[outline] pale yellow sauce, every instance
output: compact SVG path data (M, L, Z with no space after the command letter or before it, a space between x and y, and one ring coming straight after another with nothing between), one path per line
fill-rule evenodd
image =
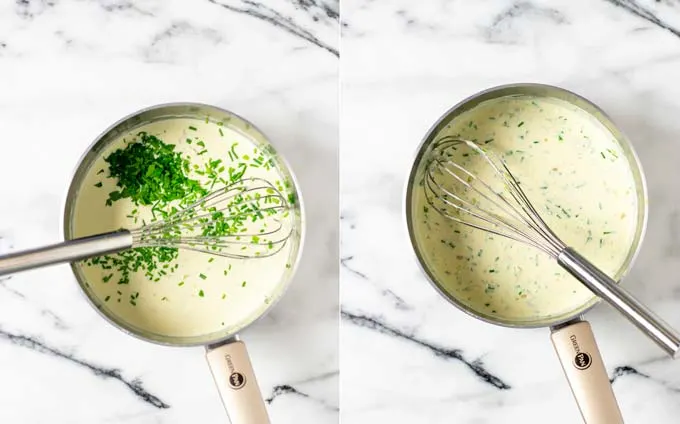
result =
M281 251L271 257L247 260L233 259L180 249L175 271L161 277L159 281L152 281L141 272L133 273L128 284L117 284L119 275L115 274L103 282L112 272L97 266L79 265L93 294L101 306L137 331L156 334L166 337L193 337L241 328L255 319L280 295L292 269L300 245L297 231ZM140 207L125 199L114 202L112 206L105 206L109 192L116 190L115 179L107 178L108 165L103 159L114 151L137 139L136 134L141 131L155 135L167 143L176 145L176 149L201 169L207 160L220 158L227 166L237 163L228 153L235 142L242 161L245 155L253 159L263 152L246 135L225 125L190 119L172 119L153 123L136 129L110 145L93 164L85 177L74 207L74 235L78 237L107 232L122 228L133 229L152 219L150 207ZM289 193L290 181L286 181L275 167L271 169L249 167L243 177L259 177L279 185L284 193ZM204 179L192 168L189 177L199 181ZM136 219L129 216L134 209L139 209ZM198 146L197 141L203 141L205 147ZM191 145L186 142L187 138L194 140ZM207 153L199 155L204 149Z
M542 217L564 242L578 251L610 276L618 276L631 252L638 222L638 212L636 186L629 162L611 133L601 123L579 108L557 99L535 99L524 97L514 97L487 101L457 117L438 137L451 135L475 141L503 158ZM532 247L448 220L427 205L423 189L415 189L413 209L416 238L427 265L446 290L468 307L493 319L516 322L530 322L568 314L592 300L592 293L560 267L554 259ZM491 168L477 154L455 157L456 162L483 179L490 179Z

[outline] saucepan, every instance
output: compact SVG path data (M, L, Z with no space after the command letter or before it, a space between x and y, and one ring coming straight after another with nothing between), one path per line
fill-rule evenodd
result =
M647 214L647 192L642 168L630 142L600 108L584 98L562 88L538 84L514 84L492 88L469 97L452 108L430 129L419 147L406 185L405 202L405 213L408 232L418 263L429 281L441 295L456 307L475 318L497 325L516 328L529 328L546 327L550 329L552 342L584 420L591 424L610 424L623 422L608 376L589 323L583 320L583 315L601 300L594 295L584 298L583 302L567 311L556 313L548 308L530 319L510 319L493 315L480 304L475 305L465 299L463 293L444 284L424 246L422 230L416 224L417 219L422 219L422 205L418 206L415 200L417 191L422 189L423 174L428 152L435 141L464 113L487 101L516 96L526 96L538 99L557 99L585 111L594 120L606 128L620 148L634 181L636 208L635 228L627 249L625 260L612 276L617 281L624 277L632 265L641 245L646 226ZM608 176L595 174L596 179ZM523 185L531 183L522 181Z
M255 126L240 116L214 106L191 103L174 103L150 107L132 114L115 123L96 139L79 161L66 197L63 220L63 233L67 246L70 239L91 236L87 233L92 227L102 232L115 231L112 208L91 208L81 199L93 190L116 190L114 183L107 180L102 161L123 137L132 140L140 134L153 133L153 127L161 132L153 135L161 139L165 136L159 129L182 125L187 137L173 140L174 151L189 152L188 148L195 149L197 155L209 154L202 139L193 135L205 124L219 144L218 154L223 156L211 161L205 171L217 175L221 172L235 173L229 160L237 156L235 139L248 140L249 146L240 156L278 172L282 189L295 201L289 205L293 223L286 249L276 254L286 256L277 260L278 267L262 258L246 259L241 261L266 261L247 264L236 259L190 252L192 260L200 261L195 268L195 275L178 275L174 281L147 281L135 289L124 277L118 281L110 275L94 278L83 261L70 263L78 283L89 302L109 323L126 333L148 342L169 346L205 346L207 360L229 418L233 424L268 424L270 420L246 347L238 334L269 312L284 294L295 273L302 251L305 229L304 211L300 189L293 173L284 158L278 154L266 136ZM232 267L249 265L248 270L267 269L250 276L260 281L228 282ZM158 268L145 270L165 275L173 270L171 266L158 263ZM212 283L204 280L218 265L220 274ZM198 284L212 284L212 290L199 290ZM226 307L236 311L225 320ZM245 297L249 290L259 290L256 296ZM196 326L177 329L188 322L195 322ZM200 326L204 320L214 322L211 326ZM92 174L102 177L93 185ZM156 164L144 170L153 173ZM160 173L157 178L170 178ZM224 149L221 143L230 143Z

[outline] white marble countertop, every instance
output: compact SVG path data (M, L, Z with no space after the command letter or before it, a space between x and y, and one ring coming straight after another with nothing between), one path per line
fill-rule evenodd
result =
M505 83L538 82L559 85L586 96L606 110L632 140L646 172L649 189L649 225L642 252L624 285L673 325L680 327L680 133L680 6L679 1L573 0L551 1L375 1L359 0L342 4L341 232L342 236L341 421L354 424L385 423L533 423L572 424L582 421L552 348L547 329L513 330L482 323L455 309L428 284L416 264L406 234L402 211L404 182L415 151L426 131L449 107L480 90ZM592 325L627 424L674 423L680 422L680 364L672 361L611 308L601 304L585 316Z
M238 0L175 1L63 0L53 1L33 0L0 3L0 245L23 248L60 240L61 207L70 175L80 156L98 134L120 118L145 106L172 101L206 102L234 111L258 125L292 164L308 202L308 236L300 269L286 296L266 318L240 335L247 343L274 423L334 423L338 421L337 160L338 128L338 0L270 2ZM0 423L223 423L227 421L201 348L164 348L126 336L103 320L86 302L66 265L23 274L0 283Z

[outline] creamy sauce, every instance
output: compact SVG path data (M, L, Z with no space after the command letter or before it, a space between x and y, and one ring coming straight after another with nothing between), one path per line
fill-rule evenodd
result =
M535 99L524 97L509 97L484 102L456 118L437 138L447 135L455 136L474 141L502 157L541 216L565 244L574 248L610 276L617 277L624 267L634 242L638 219L637 193L634 177L623 151L610 132L601 123L579 108L557 99ZM423 188L414 191L414 231L426 264L446 290L468 307L490 318L513 322L533 322L570 313L593 299L593 294L558 265L554 259L535 248L448 220L427 205ZM489 179L490 167L477 155L459 153L453 160L484 180Z
M172 271L151 280L142 271L131 273L129 284L118 284L120 274L96 265L79 264L92 294L105 310L117 317L135 332L158 334L163 337L195 337L242 328L255 319L280 295L292 269L299 247L299 241L295 233L280 252L270 257L247 260L228 258L180 249ZM127 199L115 201L110 207L105 204L109 193L116 190L116 179L108 177L108 165L103 159L113 152L138 139L136 135L141 131L154 135L168 144L175 144L177 150L193 164L187 176L203 183L205 179L199 172L209 160L221 159L227 168L243 161L253 161L266 155L248 136L225 125L198 120L183 118L155 122L136 129L120 138L107 147L89 169L75 201L73 222L74 236L79 237L112 231L121 228L134 229L153 219L151 207L137 206ZM293 186L274 168L249 166L244 176L261 178L276 184L286 196ZM238 160L230 152L238 152Z

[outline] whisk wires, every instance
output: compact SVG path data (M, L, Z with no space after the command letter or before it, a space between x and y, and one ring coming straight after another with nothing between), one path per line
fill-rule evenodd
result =
M158 246L179 248L239 259L272 256L283 249L295 228L294 215L291 200L285 196L270 182L260 178L246 178L214 191L196 202L180 210L174 210L169 216L141 227L132 231L134 247L151 247Z
M565 246L543 220L521 187L520 183L510 171L505 162L493 152L471 141L446 135L434 144L426 165L423 186L428 204L444 217L465 225L530 245L556 258Z

